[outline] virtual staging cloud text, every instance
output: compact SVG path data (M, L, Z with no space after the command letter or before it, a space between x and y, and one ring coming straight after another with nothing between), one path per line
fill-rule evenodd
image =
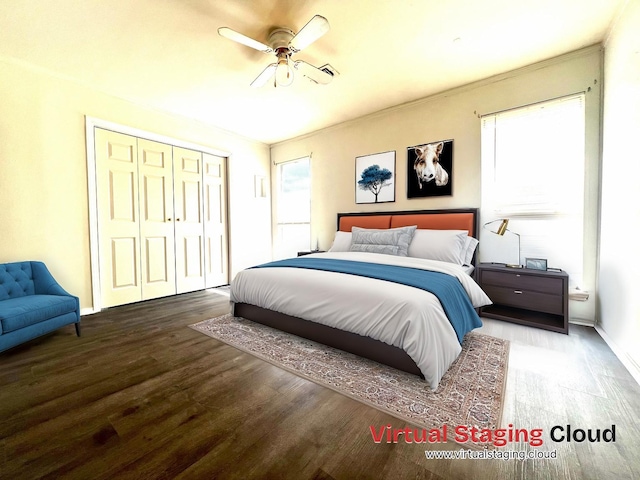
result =
M527 429L523 428L516 428L512 423L505 428L493 429L462 425L451 427L446 424L439 428L430 429L406 427L401 429L389 425L369 426L372 438L375 443L401 443L434 444L447 443L449 439L462 444L474 444L485 446L503 447L512 443L526 443L533 447L541 447L545 441L544 429L540 428ZM603 429L597 428L576 428L570 425L556 425L549 429L549 439L553 442L585 442L596 443L603 442L608 443L615 442L616 434L615 424Z

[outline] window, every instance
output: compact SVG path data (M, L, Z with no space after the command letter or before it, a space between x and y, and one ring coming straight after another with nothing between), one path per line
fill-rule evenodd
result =
M482 117L482 187L481 220L483 224L499 218L509 218L509 230L520 235L520 264L524 264L525 258L546 258L550 267L561 268L569 273L574 285L582 283L583 259L583 225L585 146L585 126L584 95L580 94ZM492 254L490 249L482 249L482 240L491 245L496 237L484 229L481 233L480 261L498 261L486 256Z
M297 252L310 249L311 239L310 219L311 201L310 188L311 184L310 171L310 156L279 164L277 168L277 198L276 219L277 227L274 258L286 258L296 256Z

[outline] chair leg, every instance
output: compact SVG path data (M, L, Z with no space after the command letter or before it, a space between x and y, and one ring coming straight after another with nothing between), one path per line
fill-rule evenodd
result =
M76 331L77 337L80 337L81 335L80 322L77 322L73 325L75 325L75 329Z

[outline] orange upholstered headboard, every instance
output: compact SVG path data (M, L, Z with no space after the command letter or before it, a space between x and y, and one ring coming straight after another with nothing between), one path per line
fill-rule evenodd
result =
M416 225L420 229L455 230L467 230L471 236L478 238L478 210L474 208L462 209L434 210L369 213L338 213L338 231L351 231L352 227L371 228L382 229Z

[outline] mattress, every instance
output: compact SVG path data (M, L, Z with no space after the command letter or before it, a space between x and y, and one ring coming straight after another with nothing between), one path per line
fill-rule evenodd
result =
M231 303L246 303L372 338L403 349L413 359L432 389L436 388L442 376L461 352L461 346L456 334L437 297L429 292L405 285L364 277L332 272L283 267L248 269L237 274L231 285ZM457 278L467 294L474 309L492 303L487 296L461 266L439 261L362 252L331 252L314 254L309 257L328 258L402 266L444 273Z

